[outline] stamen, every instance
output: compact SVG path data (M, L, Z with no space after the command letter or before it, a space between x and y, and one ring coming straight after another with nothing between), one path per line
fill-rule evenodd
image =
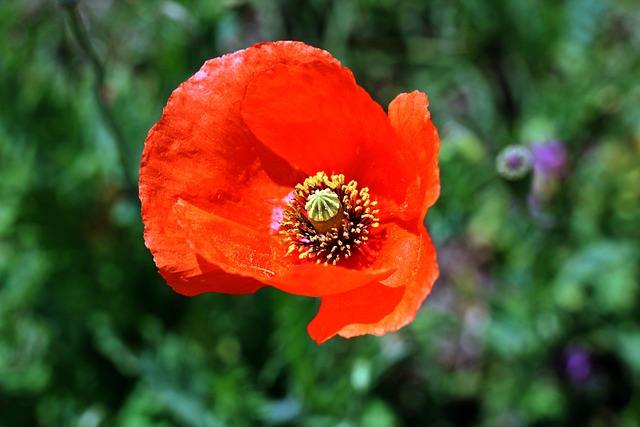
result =
M283 210L283 219L280 223L281 231L289 245L287 255L297 252L300 259L315 259L317 263L336 264L346 260L359 250L368 241L370 230L379 226L377 202L371 200L367 187L358 190L356 181L345 182L344 174L327 176L324 172L320 172L308 178L301 184L296 185L293 194L293 198Z

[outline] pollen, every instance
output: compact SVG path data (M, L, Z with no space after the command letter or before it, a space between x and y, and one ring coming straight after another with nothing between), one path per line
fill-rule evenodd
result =
M336 265L345 261L361 250L371 236L371 231L379 226L377 201L372 200L367 187L358 189L358 183L352 180L346 184L344 174L329 175L320 171L316 175L309 177L295 187L292 198L283 210L283 217L280 223L280 231L288 245L287 255L297 255L299 259L307 259L320 263Z

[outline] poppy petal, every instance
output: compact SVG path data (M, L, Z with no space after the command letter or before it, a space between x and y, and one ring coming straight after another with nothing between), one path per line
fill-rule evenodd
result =
M329 174L340 173L370 189L372 194L392 200L397 207L405 205L406 189L410 181L408 177L416 175L411 162L405 164L403 156L410 157L410 153L399 152L398 139L384 111L357 83L349 70L332 62L316 61L292 66L277 66L259 75L249 84L242 108L242 117L252 131L265 145L310 176L322 171Z
M370 283L359 288L344 293L323 297L318 313L308 326L307 330L311 337L319 344L336 335L340 330L349 325L358 326L378 322L394 310L401 300L405 292L405 287L390 288L379 283Z
M175 273L167 270L163 271L165 280L172 286L176 292L186 296L192 296L207 292L213 292L231 294L250 294L265 286L264 284L259 282L252 278L228 273L199 257L197 257L200 270L194 276L190 277L185 276L183 272Z
M263 282L278 274L283 267L282 262L275 261L272 246L280 247L277 235L263 234L240 224L203 210L181 199L174 205L174 211L178 222L185 232L186 237L193 250L206 260L218 266L223 270L229 273L251 277Z
M340 294L362 287L369 283L386 279L394 273L395 269L391 268L382 268L375 270L359 270L330 265L327 266L315 263L310 263L298 265L286 271L283 275L274 277L267 283L283 291L293 294L309 296L322 296Z
M388 114L392 125L400 139L401 151L413 153L412 159L416 164L416 169L419 180L413 188L417 195L408 199L412 200L420 200L420 223L426 212L428 207L434 204L440 193L438 158L440 143L437 131L432 121L428 107L429 103L427 95L421 92L415 92L399 94L389 105Z
M274 206L282 205L282 200L296 183L306 176L259 142L240 118L240 109L248 83L256 75L279 64L293 64L321 60L326 63L337 62L329 53L298 42L278 42L254 45L250 48L208 61L196 74L174 91L165 108L161 120L149 131L141 161L139 191L145 228L145 243L152 253L161 274L177 292L190 295L207 291L220 292L218 282L220 271L215 265L203 266L203 262L187 241L183 228L178 223L173 207L180 198L202 209L264 233L268 233ZM262 285L253 283L235 290L253 292ZM210 282L210 289L205 286L208 271L216 278Z
M417 233L410 232L396 225L390 225L396 230L390 230L389 237L384 250L379 254L380 262L389 257L396 257L399 269L391 276L381 282L388 287L396 287L405 286L406 290L396 307L382 319L373 323L356 322L341 329L338 334L346 338L366 334L383 335L384 333L397 330L411 322L414 318L431 290L439 272L436 260L436 252L432 242L424 226L420 225Z
M323 296L318 317L312 321L309 333L314 332L314 339L327 339L336 334L349 338L364 334L382 335L388 332L398 330L413 320L418 310L429 293L438 274L435 248L423 226L418 234L410 232L397 225L390 225L387 240L378 256L376 264L400 266L395 273L380 283L386 290L378 288L378 293L372 292L370 297L365 291L358 297L366 299L366 305L358 310L346 310L341 306L343 297L348 301L356 293ZM382 315L371 321L371 316L375 317L383 311ZM392 293L391 289L399 289L396 293ZM372 314L366 311L372 309Z
M364 285L370 282L383 280L389 277L396 269L383 268L365 271L353 270L338 266L326 266L314 263L296 265L292 263L292 257L284 257L285 248L277 234L265 235L249 228L198 208L180 199L174 208L179 224L184 228L188 241L192 246L193 250L209 262L232 274L250 277L288 293L307 296L321 296L344 292Z

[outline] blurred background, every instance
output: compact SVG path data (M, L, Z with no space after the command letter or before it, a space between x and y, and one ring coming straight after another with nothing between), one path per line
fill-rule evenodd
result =
M639 426L640 420L640 4L634 0L270 0L120 0L3 0L0 5L0 426L199 426L341 426ZM318 347L305 332L319 302L266 289L247 297L210 294L189 298L174 293L159 276L143 240L136 185L138 164L146 133L157 120L172 90L198 70L203 61L263 40L297 39L328 50L352 70L358 81L384 108L397 93L417 89L429 94L433 119L440 131L442 195L425 220L438 250L441 277L412 325L383 337L335 338Z

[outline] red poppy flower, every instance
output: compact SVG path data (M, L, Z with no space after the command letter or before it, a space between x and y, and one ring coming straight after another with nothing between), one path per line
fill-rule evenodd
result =
M367 334L380 335L404 326L414 318L438 274L435 249L423 225L423 217L439 195L438 153L440 140L429 116L427 95L419 92L401 94L389 105L388 116L355 81L352 73L326 52L298 42L264 43L211 60L172 94L159 122L151 129L145 143L140 172L140 195L146 242L163 277L179 293L190 296L209 291L245 295L268 285L293 294L322 298L318 314L307 327L310 334L319 344L337 334L346 337Z

